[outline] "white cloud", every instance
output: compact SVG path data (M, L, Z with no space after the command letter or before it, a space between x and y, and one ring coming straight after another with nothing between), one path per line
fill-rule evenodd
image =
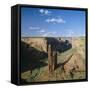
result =
M40 13L44 13L44 9L40 9L39 11Z
M46 31L43 29L38 32L43 33Z
M47 32L41 35L43 36L43 37L56 35L58 33L55 31L51 32Z
M52 12L46 9L40 9L39 12L44 15L50 15L51 13Z
M48 33L46 33L41 36L45 37L48 36Z
M53 24L58 23L65 23L66 21L64 19L60 18L48 18L50 19L46 19L46 22L51 23L55 23Z
M75 32L72 30L67 30L68 32L66 34L67 37L70 37L75 36Z
M40 29L40 27L29 27L30 30L36 30Z
M50 33L55 34L58 32L55 31Z
M46 9L44 13L46 14L44 15L49 15L51 12L47 10Z

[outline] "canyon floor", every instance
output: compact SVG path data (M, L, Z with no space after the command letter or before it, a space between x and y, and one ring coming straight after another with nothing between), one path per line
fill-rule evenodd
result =
M73 47L67 50L62 52L58 52L57 57L57 67L54 71L54 72L50 74L48 70L48 59L47 55L43 56L43 53L42 55L41 50L38 54L37 52L39 51L32 47L30 50L35 51L31 49L34 49L36 50L36 53L32 53L32 60L34 59L35 62L32 62L35 64L36 62L36 66L32 69L32 73L31 70L31 66L30 68L31 63L29 62L31 59L29 59L28 55L25 55L28 53L22 54L20 55L25 56L21 58L21 69L22 67L21 74L21 78L22 82L26 83L35 82L50 81L65 80L69 80L84 79L86 78L86 69L85 64L86 66L85 47L85 38L83 37L79 37L75 38L62 38L62 40L69 40L72 46ZM23 52L25 51L24 49ZM27 59L28 57L28 61ZM43 57L40 57L41 56Z

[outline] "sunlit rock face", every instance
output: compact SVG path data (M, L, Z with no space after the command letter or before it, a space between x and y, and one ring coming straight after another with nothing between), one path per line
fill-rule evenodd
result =
M37 50L47 52L47 40L44 38L33 38L29 37L31 38L22 38L22 42L23 41L32 47L36 48Z

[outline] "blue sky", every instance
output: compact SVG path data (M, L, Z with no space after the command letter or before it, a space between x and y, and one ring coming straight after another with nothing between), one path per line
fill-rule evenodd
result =
M38 8L34 8L22 7L21 10L21 36L24 37L72 37L85 36L85 12L83 11L69 10L53 9Z

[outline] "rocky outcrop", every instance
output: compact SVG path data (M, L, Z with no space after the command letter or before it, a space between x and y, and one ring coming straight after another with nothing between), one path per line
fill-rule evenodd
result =
M64 40L66 41L62 40L60 39L62 38L57 39L59 38L47 37L48 38L42 37L35 37L37 38L33 37L28 38L30 37L25 37L27 38L22 38L21 40L26 43L32 47L33 47L40 51L48 52L48 45L52 45L50 46L54 49L53 50L60 52L63 52L71 48L72 46L69 41L70 40Z
M40 51L48 52L47 51L47 40L44 38L22 38L22 41L37 49Z

